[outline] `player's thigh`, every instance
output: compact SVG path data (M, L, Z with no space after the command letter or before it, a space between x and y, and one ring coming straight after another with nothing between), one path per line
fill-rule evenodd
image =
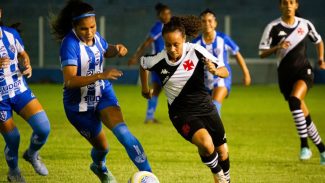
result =
M291 91L291 96L293 96L299 98L300 100L304 100L305 97L307 93L308 89L306 82L303 80L299 80L295 82L293 86L292 93Z
M213 153L215 148L214 147L213 141L209 133L205 128L200 128L202 129L197 130L194 134L192 138L192 143L198 147L200 155L205 156L207 156Z
M124 121L121 109L119 106L110 106L105 108L100 111L100 118L105 126L112 130L117 124L124 122Z
M228 89L224 86L218 86L214 88L212 94L212 98L220 103L222 103L224 99L225 99L228 94Z

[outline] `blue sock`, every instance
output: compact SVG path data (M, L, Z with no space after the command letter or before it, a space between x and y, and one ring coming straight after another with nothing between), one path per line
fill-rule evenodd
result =
M92 148L91 152L91 156L93 161L97 166L101 168L103 172L106 172L107 171L106 164L106 155L107 155L109 151L108 149L104 150L97 150L94 148Z
M154 114L156 110L158 101L158 97L157 96L153 96L152 98L148 100L148 106L146 114L146 120L150 120L154 119Z
M127 127L125 123L121 123L117 125L112 129L112 130L114 134L122 145L124 146L130 158L140 171L147 171L151 172L151 168L149 164L148 160L144 152L143 148L139 142L130 132Z
M5 150L5 155L7 163L10 169L10 170L14 171L14 170L18 169L18 152L20 139L20 135L18 129L15 127L12 131L4 133L2 133L3 136L6 143Z
M216 107L219 114L220 117L221 115L221 108L222 104L215 100L213 100L213 102Z
M49 134L50 130L50 126L49 121L45 112L44 111L40 111L42 112L37 113L29 118L28 121L33 130L32 137L31 135L30 145L28 151L28 155L31 156L36 155L36 153L45 143Z

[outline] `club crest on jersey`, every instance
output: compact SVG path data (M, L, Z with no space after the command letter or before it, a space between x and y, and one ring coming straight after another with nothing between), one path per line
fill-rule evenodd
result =
M7 120L7 111L0 111L0 119L3 123L4 122Z
M9 48L9 50L13 53L15 53L16 50L14 45L10 45Z
M189 133L191 128L190 127L188 123L185 123L182 127L182 132L184 136L188 136Z
M216 48L213 50L216 55L218 56L220 54L221 50L218 48Z
M194 68L194 64L192 60L188 60L184 62L183 66L186 71L189 71L193 69Z
M303 28L299 27L297 30L298 35L303 35L305 31L304 32Z

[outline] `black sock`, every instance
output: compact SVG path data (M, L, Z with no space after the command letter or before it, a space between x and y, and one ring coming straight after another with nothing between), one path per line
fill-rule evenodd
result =
M208 157L202 156L200 155L202 162L210 168L212 173L216 174L217 173L221 171L222 170L219 164L218 163L218 155L216 151L214 151L211 155L207 156Z
M219 163L223 171L227 181L229 182L227 183L230 183L230 164L229 155L227 159L223 161L219 161Z

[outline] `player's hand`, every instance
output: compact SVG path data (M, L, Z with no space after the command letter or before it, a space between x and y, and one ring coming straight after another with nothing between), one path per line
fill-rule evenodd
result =
M216 67L214 63L210 60L206 58L205 59L204 63L206 66L208 71L213 74L215 75L216 73Z
M0 68L8 68L10 64L10 58L6 57L1 57L0 60Z
M319 67L321 70L325 70L325 62L322 60L320 60L319 63Z
M288 49L291 45L290 41L283 41L279 43L278 48L279 49Z
M142 96L147 99L151 99L153 94L153 89L148 89L146 90L142 89Z
M250 86L251 84L251 78L249 74L248 74L244 76L244 85L246 86Z
M116 80L123 75L123 72L119 70L112 68L114 69L108 69L102 73L100 73L100 79L107 80Z
M128 52L127 48L123 45L121 44L116 44L116 47L118 54L119 57L124 57Z
M21 67L22 71L21 69L23 75L24 75L28 78L30 78L32 75L32 65L31 67L29 58L25 58L21 56L17 59L19 59L19 63L22 68Z
M137 64L138 59L137 58L135 55L131 57L128 61L128 66L134 65Z

